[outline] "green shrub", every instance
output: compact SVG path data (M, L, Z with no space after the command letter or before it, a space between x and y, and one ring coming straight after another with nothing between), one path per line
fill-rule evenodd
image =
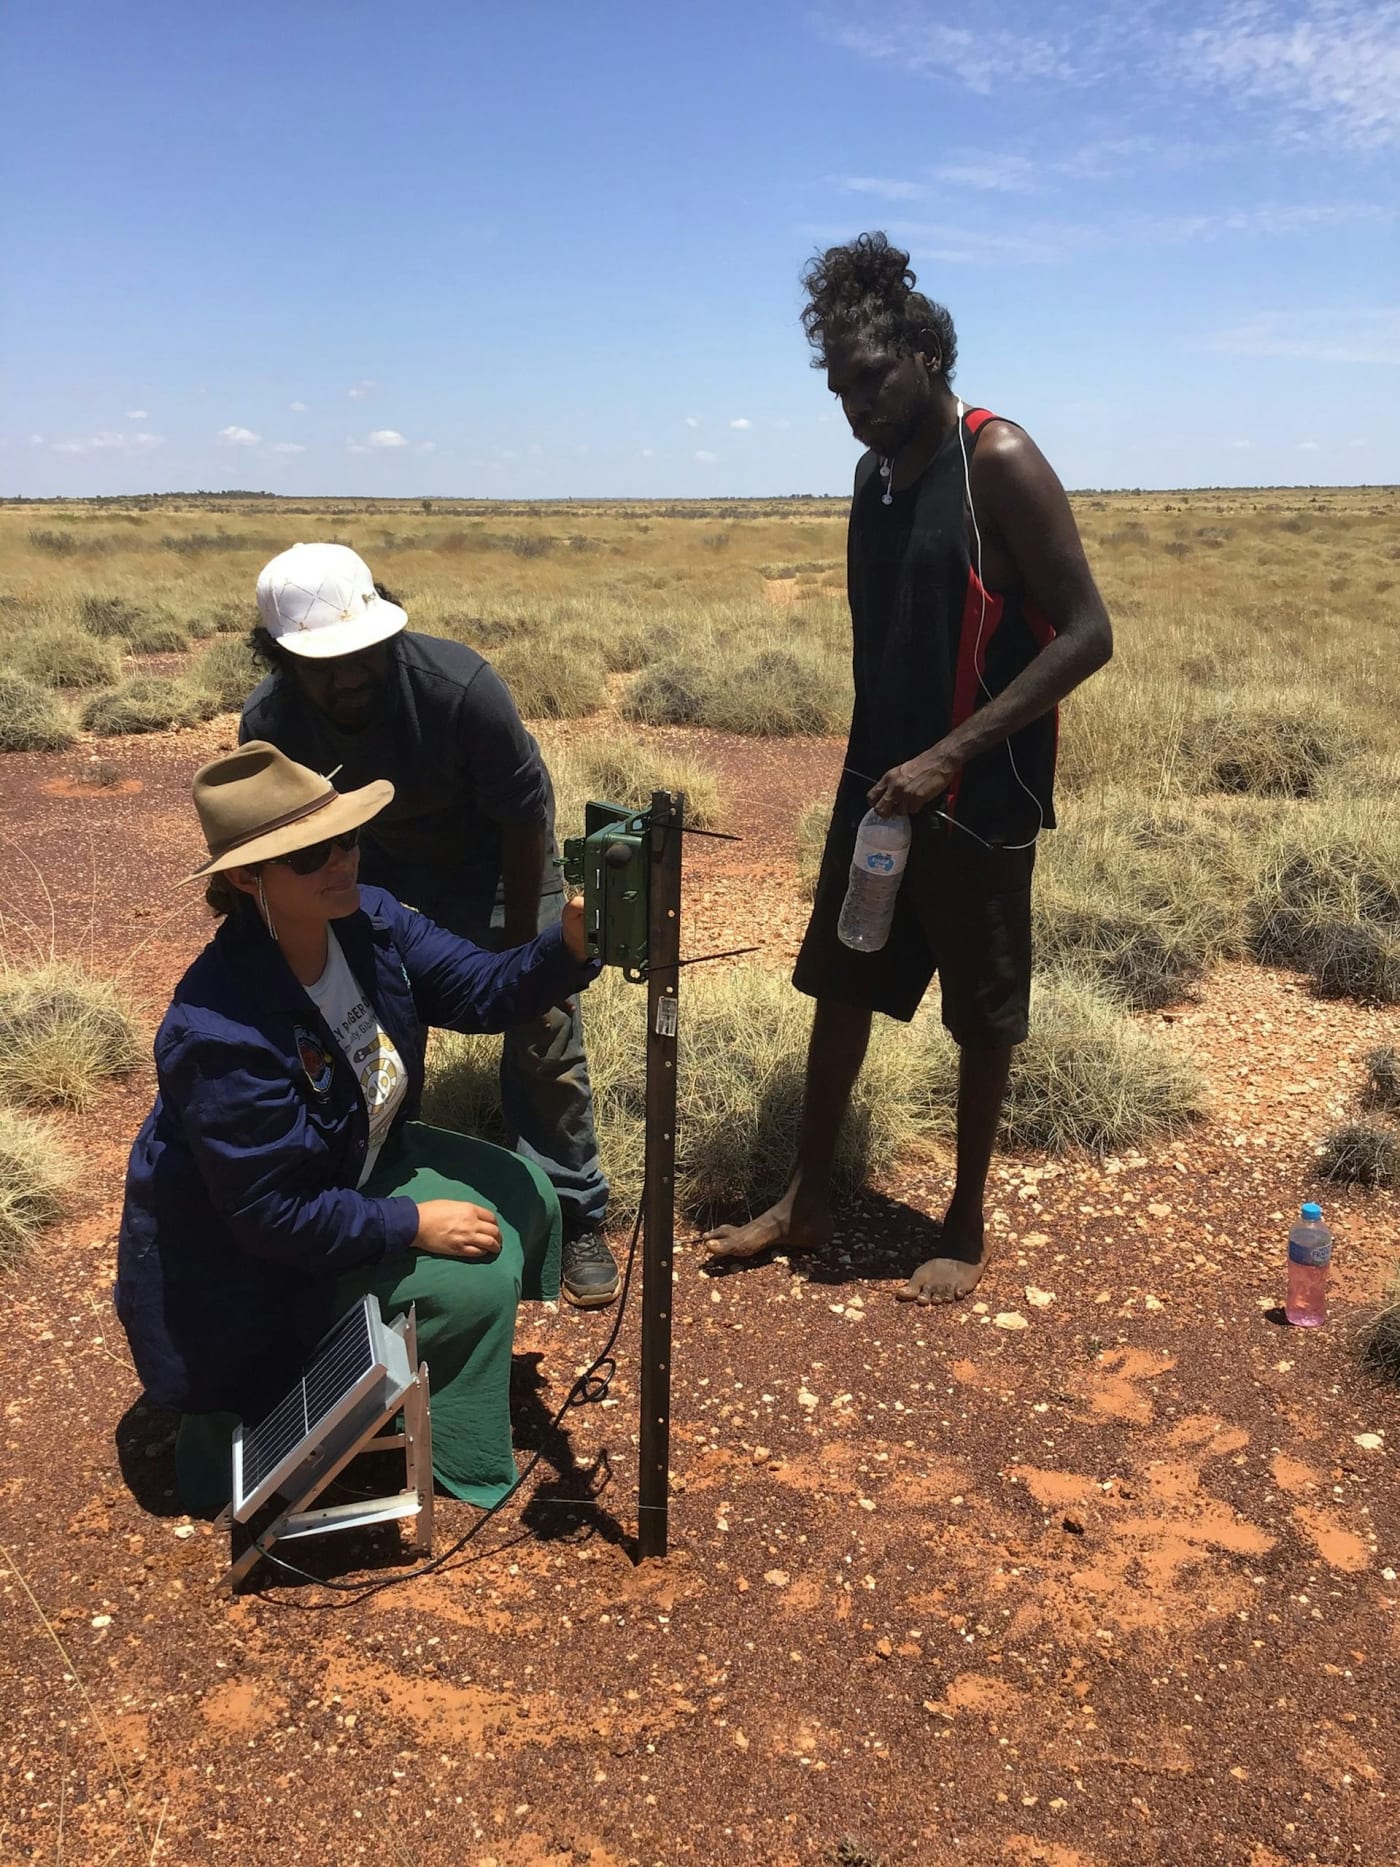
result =
M152 732L176 726L185 726L210 718L218 708L209 693L199 691L188 682L152 675L134 676L112 690L93 696L84 706L81 717L84 728L105 737Z
M1343 1184L1383 1187L1400 1185L1400 1140L1386 1128L1362 1123L1348 1123L1333 1131L1324 1141L1319 1166L1322 1177Z
M76 1172L51 1125L0 1107L0 1271L15 1268L39 1231L61 1215L66 1191Z
M68 714L51 690L7 669L0 668L0 752L24 752L58 750L70 745L74 736Z
M1138 1025L1106 987L1071 973L1038 975L1033 991L1030 1038L1015 1052L1001 1128L1009 1146L1056 1152L1078 1148L1102 1155L1181 1130L1205 1112L1204 1083L1196 1067L1159 1036ZM932 1041L926 1118L934 1133L950 1138L955 1134L958 1066L957 1049L940 1029Z
M81 1109L101 1081L129 1070L138 1057L137 1033L132 1015L113 983L100 980L71 965L56 963L30 971L0 970L0 1052L6 1059L5 1075L0 1084L0 1098L35 1104L62 1104Z
M11 664L15 671L48 687L83 688L107 685L118 680L120 673L120 654L111 642L102 640L76 626L59 622L41 626L15 647Z
M215 642L198 656L190 670L188 678L199 691L208 695L220 711L237 711L262 678L263 670L256 661L246 638L229 636Z
M795 1158L811 1009L783 977L748 966L688 975L681 999L679 1103L678 1201L692 1214L747 1200L756 1211L783 1190ZM583 1009L601 1157L612 1186L612 1216L621 1223L636 1211L644 1164L645 993L609 968L584 996ZM913 1139L921 1062L906 1033L880 1021L835 1158L838 1185L849 1190L886 1168ZM437 1035L432 1043L424 1120L492 1136L501 1133L495 1076L500 1040Z

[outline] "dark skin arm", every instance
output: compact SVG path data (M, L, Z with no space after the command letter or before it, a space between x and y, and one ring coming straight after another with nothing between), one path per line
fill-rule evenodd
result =
M1029 435L1001 421L985 428L970 463L973 500L981 534L983 579L989 591L1019 591L1042 611L1056 630L1056 636L996 698L985 703L937 744L885 774L867 796L880 815L913 814L944 793L962 766L1050 711L1112 656L1112 627L1089 568L1067 497L1056 475Z
M507 824L502 826L501 836L504 909L503 943L508 947L525 944L536 937L542 888L543 867L547 848L545 824Z

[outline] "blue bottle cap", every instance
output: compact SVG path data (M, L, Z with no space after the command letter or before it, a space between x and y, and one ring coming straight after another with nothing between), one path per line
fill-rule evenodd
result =
M1322 1209L1318 1204L1310 1202L1303 1205L1301 1215L1304 1220L1315 1223L1321 1221L1323 1216Z

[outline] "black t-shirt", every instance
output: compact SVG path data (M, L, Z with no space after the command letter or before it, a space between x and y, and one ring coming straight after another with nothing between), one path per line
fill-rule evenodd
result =
M855 701L846 764L853 769L843 780L840 805L851 811L884 772L933 746L1018 675L1054 632L1046 619L1018 593L984 590L969 551L963 451L955 425L917 481L884 504L885 485L875 453L866 453L857 468L848 533L848 591L852 618ZM935 806L992 844L1020 844L1054 823L1053 780L1058 730L1053 711L971 762ZM961 418L969 462L980 430L994 416L972 409Z
M553 852L553 794L537 742L525 728L506 684L475 650L453 641L405 631L392 639L388 682L380 714L359 733L344 733L309 703L291 675L271 672L244 704L239 740L266 739L299 763L334 776L335 788L347 792L379 778L393 781L396 797L362 832L361 877L449 926L484 928L502 876L501 833L503 825L545 825ZM547 854L542 883L546 892L560 891L559 873Z

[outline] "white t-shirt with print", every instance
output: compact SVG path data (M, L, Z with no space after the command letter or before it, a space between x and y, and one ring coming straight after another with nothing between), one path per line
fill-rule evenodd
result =
M368 1150L358 1185L363 1185L373 1170L378 1154L407 1092L407 1075L400 1053L381 1024L374 1007L351 971L333 929L328 928L328 960L320 979L305 988L321 1012L349 1062L358 1083L368 1113Z

